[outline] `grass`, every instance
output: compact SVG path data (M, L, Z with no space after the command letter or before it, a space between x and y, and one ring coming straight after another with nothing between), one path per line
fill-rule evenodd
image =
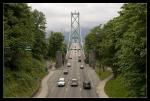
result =
M23 68L22 69L22 70L17 71L13 71L8 68L5 68L4 71L4 91L3 96L6 97L30 97L37 91L39 87L40 81L46 74L44 67L44 62L38 61L39 60L34 60L32 61L36 63L34 63L32 69L31 67L27 69Z
M114 97L112 98L117 97L129 97L129 92L131 91L128 91L125 87L123 81L122 83L123 79L122 80L121 76L116 77L118 78L112 79L106 83L105 88L105 90L106 94L110 97Z
M100 69L96 70L96 72L98 75L101 81L102 80L103 80L111 75L111 72L107 70L103 71L100 67Z

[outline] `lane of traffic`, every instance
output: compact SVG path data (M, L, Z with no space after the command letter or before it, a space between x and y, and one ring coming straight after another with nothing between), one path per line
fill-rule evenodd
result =
M56 86L57 82L57 81L59 77L62 72L62 70L55 70L55 72L53 76L52 76L48 82L49 88L49 92L48 97L54 97L55 94L56 96L57 91L56 90L57 84Z

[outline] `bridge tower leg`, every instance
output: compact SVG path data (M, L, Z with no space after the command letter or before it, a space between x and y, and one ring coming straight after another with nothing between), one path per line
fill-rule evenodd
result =
M80 30L80 23L79 16L79 12L76 12L72 13L71 11L71 33L69 35L68 50L69 52L70 47L73 42L79 42L79 43L81 46L82 49L82 40Z

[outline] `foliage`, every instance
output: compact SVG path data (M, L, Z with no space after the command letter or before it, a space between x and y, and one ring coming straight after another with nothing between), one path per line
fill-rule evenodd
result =
M33 60L35 63L34 65L33 63L33 67L37 67L32 69L23 70L23 69L20 71L14 71L12 72L9 68L5 68L4 70L5 74L4 79L4 97L30 97L32 96L34 92L36 92L39 87L40 81L45 75L45 70L43 69L44 65L42 62L35 59ZM27 62L30 62L30 59L28 58L26 58L25 61L22 61L22 64L27 64L28 66ZM30 70L30 72L28 71Z
M34 57L40 59L46 56L47 52L47 45L45 37L45 28L46 28L45 26L46 22L45 15L43 13L36 10L34 10L33 13L33 18L32 18L34 22L32 23L36 24L34 26L34 33L35 31L34 35L34 39L35 38L33 47L32 52Z
M48 40L49 41L48 46L48 56L54 59L55 59L56 55L56 51L63 51L61 52L66 53L66 44L64 42L64 37L62 33L60 32L51 32Z
M4 25L4 97L30 97L35 91L37 89L40 82L38 80L34 80L34 78L38 78L41 79L46 73L44 67L45 69L45 63L42 58L46 55L47 51L47 45L45 39L45 22L46 24L45 18L43 13L36 10L32 11L28 5L24 3L16 4L18 3L14 3L12 4L4 4L4 17L3 21Z
M125 79L121 78L120 74L119 76L116 77L118 78L112 79L106 83L105 88L104 88L107 95L111 98L111 97L114 98L118 97L116 98L121 97L119 98L124 97L134 97L129 94L130 90L126 90L128 89L125 87L123 82L121 82Z
M4 41L4 49L5 61L6 65L12 69L19 69L19 64L20 59L24 56L24 53L26 53L26 47L31 44L32 46L33 40L34 35L32 31L33 25L31 18L30 8L25 4L19 4L21 5L15 4L5 4L4 7Z
M98 75L101 81L102 80L103 80L110 76L112 73L108 70L103 71L103 69L102 68L98 68L98 70L96 70L96 72Z
M127 88L131 90L131 94L129 95L140 97L145 97L146 95L146 43L146 15L147 13L146 8L146 4L134 3L131 3L127 4L123 4L122 9L119 13L120 15L107 22L103 27L97 27L93 28L91 32L86 36L85 41L85 49L87 54L90 48L91 49L95 49L95 53L97 57L97 59L103 67L104 66L108 66L112 68L114 75L115 79L116 78L118 74L123 74L121 75L125 78L124 83Z

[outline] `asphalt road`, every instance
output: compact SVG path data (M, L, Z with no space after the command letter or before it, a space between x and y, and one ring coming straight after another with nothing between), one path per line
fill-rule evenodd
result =
M89 64L85 64L83 60L84 60L83 53L80 49L80 51L74 50L69 50L70 54L69 54L72 58L73 59L68 59L68 62L71 63L71 67L64 66L58 69L56 69L54 73L48 81L49 91L48 96L46 97L51 98L88 98L86 97L90 98L93 97L97 98L98 96L96 92L96 88L99 82L100 82L98 78L98 77L95 72L92 68L87 65ZM90 89L83 89L83 87L82 82L85 80L90 80L92 88ZM63 87L59 87L57 86L57 82L60 77L64 77L65 79L66 85ZM71 87L70 85L70 81L73 78L77 78L78 80L78 84L80 84L76 87ZM70 47L74 49L76 46L76 49L78 49L80 48L78 43L75 43ZM64 75L63 73L63 69L65 69L66 67L69 71L67 75ZM78 62L78 55L81 55L81 62ZM81 64L84 65L84 69L80 69Z

